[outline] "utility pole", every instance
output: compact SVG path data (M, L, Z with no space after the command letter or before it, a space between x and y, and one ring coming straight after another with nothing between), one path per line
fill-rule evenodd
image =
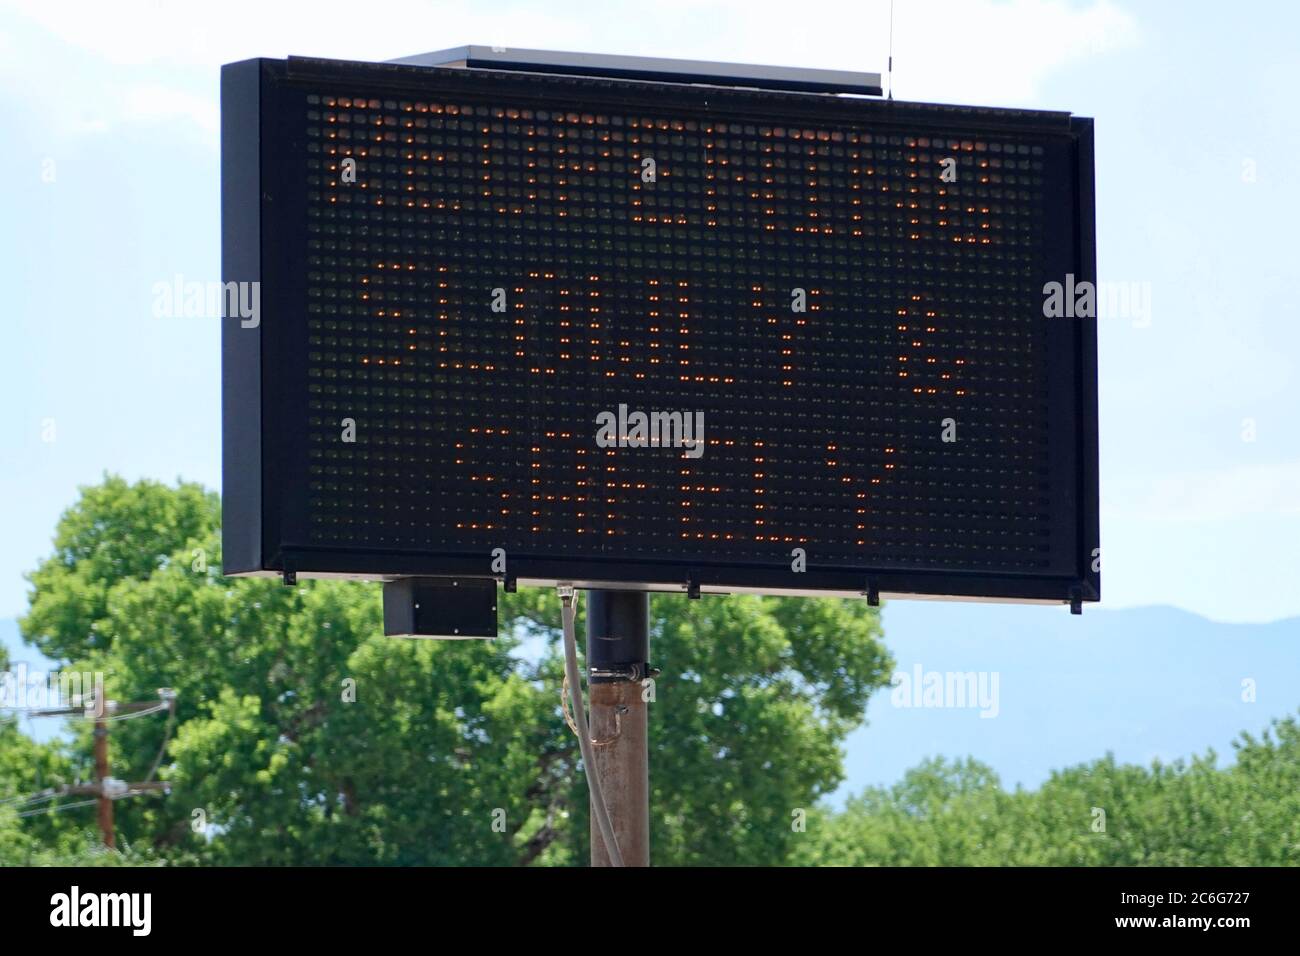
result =
M114 823L113 798L107 793L107 781L111 779L109 756L109 731L107 718L116 708L115 702L110 702L101 693L95 701L94 753L95 777L99 792L97 815L104 845L111 849L116 849Z
M649 667L649 593L641 591L590 590L587 603L587 658L590 701L590 732L593 742L594 766L588 771L598 774L614 832L625 866L649 867L648 685L643 682L657 674ZM593 813L591 827L591 866L611 866L611 860Z
M31 717L57 717L77 716L94 719L93 750L95 783L64 786L47 791L50 796L92 796L97 798L97 820L104 846L116 850L114 812L113 804L116 799L152 792L168 792L166 783L151 780L130 784L112 777L109 744L110 722L120 714L167 710L170 719L175 720L176 694L165 687L159 691L160 701L121 704L106 698L101 689L89 706L35 710L30 713ZM172 725L169 720L168 739Z

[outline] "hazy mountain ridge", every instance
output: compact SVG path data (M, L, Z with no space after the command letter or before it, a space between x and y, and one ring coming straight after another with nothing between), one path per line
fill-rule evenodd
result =
M1052 770L1095 759L1110 751L1122 762L1169 761L1214 749L1222 762L1232 757L1231 742L1243 731L1258 733L1272 720L1300 709L1300 616L1262 624L1216 622L1173 607L1155 606L1118 610L1087 608L1082 616L1071 616L1064 608L925 602L888 602L884 610L885 638L900 672L925 671L998 674L997 717L981 718L978 708L895 707L888 692L874 696L868 708L869 725L850 737L845 764L846 782L836 796L870 785L891 783L926 755L973 756L993 766L1006 786L1037 786ZM1254 702L1246 699L1248 680L1253 682Z

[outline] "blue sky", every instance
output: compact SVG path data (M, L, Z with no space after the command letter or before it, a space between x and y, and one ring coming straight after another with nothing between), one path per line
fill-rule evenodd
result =
M0 618L21 614L26 602L22 573L47 554L57 515L104 472L220 485L219 348L215 320L154 318L151 287L178 274L193 282L219 278L218 66L247 56L301 54L382 60L466 42L871 70L886 65L888 2L778 3L761 0L661 0L655 3L366 2L90 3L0 0L0 126L6 175L0 188L0 277L6 290L0 375ZM898 98L1071 110L1096 117L1100 275L1103 280L1151 283L1151 323L1103 319L1100 332L1103 577L1106 608L1165 603L1224 621L1266 621L1300 613L1300 313L1296 223L1300 205L1291 176L1300 141L1293 87L1300 8L1283 2L1240 7L1178 2L897 2L893 32Z

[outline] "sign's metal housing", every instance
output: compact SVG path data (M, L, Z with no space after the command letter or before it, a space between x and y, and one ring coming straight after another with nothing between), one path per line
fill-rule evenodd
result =
M287 382L304 382L303 357L294 353L289 328L301 318L305 265L290 258L304 208L288 188L304 145L296 132L283 127L283 97L327 86L401 98L429 88L470 102L491 98L519 102L556 92L539 89L541 78L512 73L506 60L491 61L489 70L471 68L483 58L466 47L468 68L444 69L402 64L366 64L307 59L245 61L222 68L223 281L261 283L262 317L254 328L234 317L223 320L224 573L380 580L435 576L496 577L512 589L516 584L720 593L739 592L824 596L948 598L1080 605L1100 598L1098 497L1096 324L1093 318L1051 319L1052 376L1070 379L1049 401L1067 434L1057 435L1069 472L1058 475L1060 527L1069 526L1068 567L1047 573L976 573L938 568L820 565L814 549L803 572L793 574L787 558L760 563L711 560L697 551L685 560L651 560L629 555L594 558L519 550L509 553L506 573L493 573L489 551L317 547L287 529L305 527L306 487L298 481L304 442L294 432ZM580 110L669 102L684 115L705 117L718 108L755 122L866 123L886 133L907 124L960 138L997 130L1013 138L1023 132L1054 137L1068 150L1071 182L1053 185L1053 200L1073 218L1072 232L1055 243L1052 260L1069 266L1077 282L1095 281L1092 121L1067 114L899 103L799 93L719 89L636 79L556 79ZM694 63L678 80L720 83L722 76ZM560 64L529 55L532 67L560 70Z

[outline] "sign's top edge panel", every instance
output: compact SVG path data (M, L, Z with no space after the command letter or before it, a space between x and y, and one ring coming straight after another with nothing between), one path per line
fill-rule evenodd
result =
M832 121L927 124L954 130L1004 129L1077 138L1083 125L1091 125L1087 119L1068 112L874 99L856 96L820 95L764 89L703 86L613 78L512 72L498 69L449 68L300 57L282 60L263 58L255 61L274 78L290 82L353 82L380 88L417 91L434 82L440 91L550 99L562 94L593 102L648 104L671 96L674 107L705 110L737 107L756 112L795 113Z
M744 86L826 93L849 93L878 96L883 92L880 73L816 68L807 68L727 62L468 45L439 51L394 59L389 62L420 66L445 67L449 66L577 75L683 83L702 83L726 86Z

